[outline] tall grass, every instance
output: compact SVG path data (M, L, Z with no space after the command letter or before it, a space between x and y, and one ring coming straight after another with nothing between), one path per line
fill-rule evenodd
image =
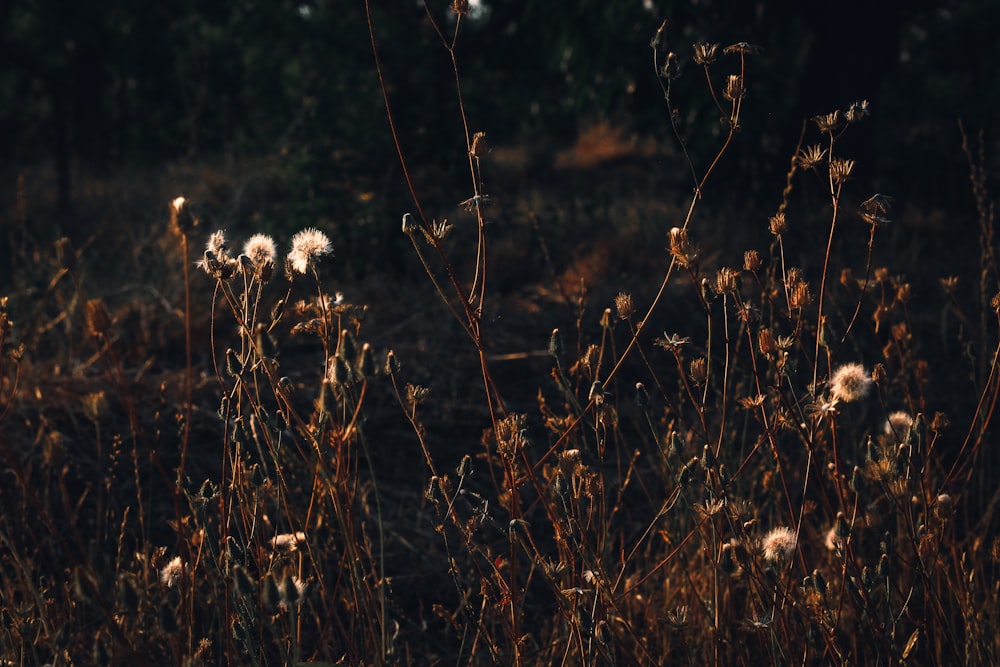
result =
M869 114L867 102L854 102L810 122L789 165L785 190L770 219L746 222L767 230L767 242L737 249L723 242L707 202L726 200L717 170L740 135L756 46L698 44L692 53L724 127L713 154L691 155L681 137L703 128L680 128L674 87L680 60L662 26L652 41L653 62L692 191L685 207L659 223L659 245L646 249L661 272L651 284L587 286L601 298L559 287L566 300L515 354L500 354L493 342L505 334L490 280L499 272L493 243L505 235L493 219L489 147L462 101L457 41L468 4L454 2L455 24L446 27L427 14L454 69L456 130L464 140L470 189L455 196L463 221L450 223L424 207L384 83L389 123L412 200L401 226L442 315L427 328L461 342L422 361L402 330L370 331L369 315L390 304L352 304L326 275L337 240L314 228L295 233L283 254L272 237L254 233L240 246L200 223L186 199L171 202L162 262L175 274L171 322L182 332L183 361L152 382L127 317L90 292L80 251L63 238L50 259L30 266L42 291L0 302L0 391L5 483L0 487L0 653L8 664L515 664L996 664L997 660L996 487L989 444L998 394L998 287L985 159L966 145L982 241L971 285L941 275L941 293L920 293L899 270L876 261L894 202L884 194L859 192L840 139ZM460 410L482 433L470 444L455 415L437 409L435 378L456 378L462 385ZM497 366L513 358L545 361L540 374L510 383ZM424 469L397 471L383 463L396 449L420 450ZM378 428L393 396L409 431ZM554 253L536 220L541 261L556 272ZM947 375L962 375L952 396L931 386ZM193 273L190 247L206 242ZM823 193L819 201L796 196L802 187Z

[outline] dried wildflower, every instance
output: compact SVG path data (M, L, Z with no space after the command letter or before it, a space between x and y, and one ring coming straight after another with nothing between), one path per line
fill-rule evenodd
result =
M654 340L654 344L666 350L677 353L684 346L690 343L690 337L682 337L675 333L668 336L664 331L663 337Z
M189 233L198 223L192 214L186 200L182 195L171 201L171 226L177 231L185 235Z
M716 60L719 45L710 43L698 43L693 46L695 63L702 66L706 66L712 63Z
M206 251L214 254L217 258L221 260L227 256L228 250L224 230L217 230L211 233L206 244Z
M497 450L503 456L510 459L514 458L518 452L522 451L528 444L526 423L527 415L514 413L497 422L496 429Z
M737 274L732 268L724 267L716 273L714 284L715 291L719 294L732 294L736 292L737 288Z
M836 131L840 126L842 121L841 112L838 110L828 114L816 116L812 120L817 126L820 132L829 133Z
M333 249L332 244L324 233L314 228L307 228L296 233L292 238L292 248L287 257L287 262L292 271L302 274L305 274L318 258L331 253Z
M467 15L471 13L470 2L469 0L453 0L451 4L451 9L456 15L461 16Z
M740 101L746 94L746 90L743 77L739 75L728 75L725 87L723 91L723 97L732 102Z
M898 439L903 439L909 431L914 421L911 415L904 411L897 411L890 414L884 426L884 431L886 435L894 436Z
M243 254L247 256L253 264L254 270L260 272L266 270L267 265L273 267L276 257L276 246L272 238L265 234L254 234L245 242L243 250Z
M279 589L280 601L277 605L284 610L288 610L293 604L297 606L302 603L308 590L308 584L297 577L290 574L286 574L281 583Z
M941 412L936 412L930 423L930 429L936 433L940 433L946 429L950 424L948 416Z
M762 47L744 42L739 42L728 46L723 49L723 54L732 54L736 53L745 55L750 54L757 54L763 51Z
M298 549L299 545L304 544L306 540L305 532L300 531L292 533L278 534L271 539L270 543L273 548L280 551L294 551Z
M689 610L687 605L681 605L674 610L666 612L665 617L667 624L678 630L687 627L689 620Z
M789 298L789 307L794 310L801 309L809 305L812 299L808 284L804 281L796 281L791 287Z
M402 217L402 229L403 233L408 235L413 233L418 229L418 225L413 215L409 213L405 213Z
M614 299L614 301L618 315L621 320L629 320L634 316L635 312L633 301L631 295L623 292L618 294Z
M834 158L829 163L829 170L830 178L834 184L839 185L845 182L850 175L855 165L855 161L841 158Z
M752 272L756 272L762 267L762 261L759 252L755 250L747 250L744 254L744 270Z
M707 362L704 357L700 357L693 360L690 364L690 376L693 382L698 385L702 385L707 380L708 372Z
M558 328L554 328L551 333L548 345L548 351L549 355L557 359L560 357L563 352L563 344Z
M817 400L810 405L809 410L811 415L817 419L821 419L828 416L834 416L837 412L837 406L838 404L836 400Z
M769 229L772 234L776 236L779 236L787 232L788 228L787 220L785 214L780 212L769 219Z
M435 220L431 222L431 233L436 239L441 240L447 237L454 227L448 223L447 219L443 219L439 222ZM405 220L404 223L404 232L406 232L405 225Z
M844 112L844 118L847 123L850 124L857 122L866 118L870 115L869 102L866 100L854 101Z
M769 329L761 329L758 334L758 347L761 353L768 357L772 356L776 351L776 343L772 331Z
M162 584L168 587L173 587L177 585L184 574L186 569L185 563L181 560L180 556L176 556L160 569L159 577Z
M818 144L800 150L794 158L798 166L803 169L810 169L815 167L822 162L826 154L826 150L821 148Z
M843 550L844 544L843 537L838 535L836 527L831 527L824 536L824 547L830 551L838 552Z
M788 527L780 527L772 530L768 534L764 539L762 545L762 553L765 560L776 563L789 559L794 553L797 543L796 533Z
M85 323L87 334L95 338L102 338L107 336L111 327L111 318L102 300L98 299L92 299L85 302L84 306L85 316Z
M833 374L830 380L830 388L832 397L838 401L847 402L852 402L866 397L871 388L872 382L870 374L863 365L856 363L851 363L840 366Z
M861 205L861 217L873 227L891 222L886 216L892 203L892 198L886 195L877 194L864 201Z
M681 266L686 267L690 266L693 260L692 249L685 229L674 227L669 231L670 253Z
M872 373L872 380L877 384L882 382L886 380L887 376L887 372L885 366L881 363L876 363L873 368Z
M471 147L469 152L471 157L478 159L484 156L488 151L488 146L486 140L486 132L475 132L471 143Z
M773 608L770 613L766 615L761 614L741 621L742 624L752 630L761 631L768 629L772 625L774 618Z

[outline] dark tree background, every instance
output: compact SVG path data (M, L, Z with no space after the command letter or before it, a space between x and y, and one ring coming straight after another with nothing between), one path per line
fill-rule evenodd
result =
M999 90L997 41L990 32L1000 19L999 5L939 0L868 2L614 2L598 0L484 0L485 13L463 25L458 48L467 108L473 123L502 144L525 142L545 150L571 141L580 124L602 117L637 132L669 139L664 106L651 61L650 40L662 19L692 87L701 75L690 61L691 43L748 41L764 49L750 64L751 96L739 158L729 165L763 184L784 167L804 117L826 112L860 98L872 99L875 119L853 139L871 178L919 193L950 198L968 193L955 121L961 117L970 129L991 128ZM348 178L382 177L393 160L362 2L307 0L188 0L172 3L136 3L125 0L10 0L0 5L0 147L7 184L24 165L51 164L58 175L53 198L64 211L74 204L74 176L81 171L102 173L191 156L280 154L311 191ZM395 108L411 156L432 164L450 165L461 138L449 62L420 2L372 1L375 26ZM684 119L713 119L711 105L700 95L676 100ZM428 10L442 26L453 26L447 1L434 0Z

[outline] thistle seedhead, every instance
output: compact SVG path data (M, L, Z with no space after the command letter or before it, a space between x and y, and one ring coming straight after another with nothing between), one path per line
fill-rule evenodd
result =
M706 43L698 43L693 45L695 63L702 66L707 66L715 62L720 44Z

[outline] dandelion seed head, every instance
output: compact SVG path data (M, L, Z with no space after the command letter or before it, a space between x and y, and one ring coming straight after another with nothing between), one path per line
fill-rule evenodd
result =
M185 571L185 565L179 556L175 556L160 570L159 577L162 584L168 587L172 587L176 586L183 575Z
M276 255L276 244L270 236L263 234L255 234L248 239L244 245L243 252L253 263L255 268L259 268L268 263L274 263Z
M862 364L850 363L841 366L836 370L830 380L831 395L834 399L844 402L852 402L867 396L872 384L871 375Z
M287 258L288 263L292 270L301 274L305 274L310 266L317 258L331 253L333 248L329 238L322 232L314 228L307 228L295 234L292 239L292 248Z
M762 546L763 557L768 561L773 562L779 562L788 559L793 555L797 542L795 532L789 528L785 527L780 527L774 529L767 534L763 541Z
M294 551L298 549L299 545L305 543L306 539L305 533L301 531L291 533L279 534L271 539L271 545L274 549L282 551Z

